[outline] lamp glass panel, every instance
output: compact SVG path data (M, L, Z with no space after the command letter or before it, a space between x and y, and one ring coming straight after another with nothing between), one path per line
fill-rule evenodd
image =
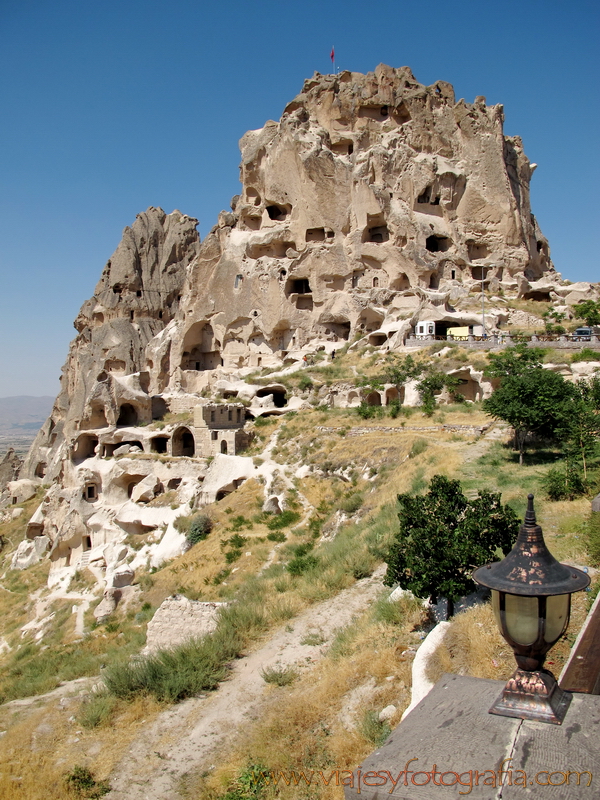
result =
M501 620L500 611L500 593L496 590L492 590L491 595L491 600L492 608L499 630L502 632L503 629Z
M562 634L568 623L570 607L570 594L550 596L546 598L546 621L544 637L545 641L549 643L556 641Z
M519 645L532 645L538 638L539 621L538 598L506 594L505 599L505 615L506 627L509 637Z

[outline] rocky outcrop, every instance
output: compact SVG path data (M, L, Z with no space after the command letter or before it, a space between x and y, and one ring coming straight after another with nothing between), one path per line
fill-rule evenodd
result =
M18 477L23 461L17 454L13 448L9 448L6 453L0 464L0 495L4 492L9 482L15 481Z
M245 419L300 408L307 400L287 397L286 385L275 380L299 365L306 352L367 344L385 351L399 349L420 324L439 335L455 328L470 332L481 323L481 290L486 291L485 320L488 332L512 319L505 298L550 299L567 307L591 292L589 284L567 285L554 270L547 243L530 210L529 185L535 166L529 163L519 138L504 136L502 106L456 101L451 85L440 81L428 87L418 83L408 68L379 66L372 74L313 75L277 122L271 121L241 138L241 191L201 243L192 217L151 208L137 217L105 267L93 297L81 307L53 412L39 433L19 474L33 492L42 481L53 484L28 526L29 539L48 535L57 571L90 562L103 566L115 591L134 578L107 549L127 537L166 531L151 553L145 543L134 562L155 564L185 548L185 537L172 525L180 510L217 501L256 473L252 459L237 455L248 443ZM455 372L466 400L480 399L492 390L479 373L467 368ZM319 389L319 399L331 405L359 405L365 393L350 386ZM401 389L386 385L378 401L418 404L414 382ZM279 367L270 385L250 385L242 379L259 367ZM532 317L517 311L514 323L529 325ZM152 504L165 493L171 493L162 508Z
M191 639L199 639L216 628L219 609L227 604L223 603L193 601L182 595L176 594L164 600L148 624L147 631L147 643L144 652L151 653L160 649L171 649Z
M65 443L70 444L77 431L148 422L163 409L149 394L149 371L155 367L145 358L145 349L150 341L160 336L177 312L187 269L198 253L199 237L196 229L197 221L176 211L167 215L160 209L150 208L138 216L132 227L125 228L121 242L105 267L93 297L83 305L74 324L78 334L71 344L61 380L61 390L50 417L40 431L25 462L23 474L32 476L43 462L46 476L52 480L60 473L65 456ZM156 367L166 377L170 374L168 346Z

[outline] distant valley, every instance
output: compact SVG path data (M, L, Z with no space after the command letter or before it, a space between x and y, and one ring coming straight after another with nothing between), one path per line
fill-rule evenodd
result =
M22 456L27 452L39 429L50 413L55 397L47 396L36 397L32 396L14 396L0 398L0 459L11 446Z

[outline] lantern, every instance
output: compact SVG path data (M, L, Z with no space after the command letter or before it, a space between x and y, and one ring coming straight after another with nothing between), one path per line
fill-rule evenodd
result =
M546 654L567 629L570 613L571 594L587 587L591 580L581 570L559 563L546 548L541 527L536 523L532 494L528 494L528 510L514 547L504 560L478 568L472 576L476 582L492 590L492 606L500 631L513 650L518 667L507 683L501 695L491 708L489 713L561 724L572 698L572 694L561 689L553 675L543 668Z

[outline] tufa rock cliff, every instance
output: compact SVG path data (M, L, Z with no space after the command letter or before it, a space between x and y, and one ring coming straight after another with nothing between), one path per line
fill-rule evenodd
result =
M285 403L285 386L250 386L240 380L253 369L298 364L306 352L362 341L387 350L399 349L420 320L429 320L442 335L451 327L481 325L480 294L483 283L489 296L486 323L488 332L509 321L510 313L499 295L577 302L590 285L564 287L550 260L548 244L530 211L529 184L533 171L518 137L504 136L502 106L487 106L482 96L472 104L456 101L450 84L420 85L407 67L396 69L381 65L371 74L315 75L285 109L281 120L247 133L241 140L241 192L201 243L192 217L151 208L137 217L106 266L92 298L81 307L53 413L38 434L21 473L22 479L53 484L27 529L29 538L47 535L56 571L72 568L83 559L106 568L110 590L123 586L127 548L116 545L128 534L165 529L161 555L174 554L184 541L172 526L179 505L211 503L252 474L252 460L236 455L245 443L244 422L248 415L278 412ZM177 494L171 508L147 507L151 499L169 489ZM241 404L211 405L210 396L251 403L249 413ZM174 416L193 412L195 419L177 423ZM163 419L160 430L147 424Z

